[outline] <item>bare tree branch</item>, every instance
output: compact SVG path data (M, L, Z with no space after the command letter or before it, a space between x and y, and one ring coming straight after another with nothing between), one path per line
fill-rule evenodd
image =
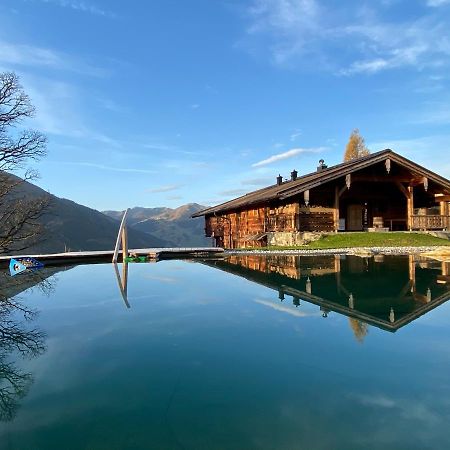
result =
M25 182L35 177L35 173L28 171L21 180L6 173L23 168L28 161L41 159L46 154L46 137L37 131L17 128L24 120L33 116L35 111L28 96L24 91L16 74L10 72L0 73L0 254L6 254L23 250L33 245L42 238L44 230L39 220L48 208L50 204L50 196L29 197L22 187Z

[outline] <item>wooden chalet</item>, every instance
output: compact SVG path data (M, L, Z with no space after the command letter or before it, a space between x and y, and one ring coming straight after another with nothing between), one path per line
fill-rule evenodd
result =
M450 181L443 177L390 150L390 148L370 155L329 167L321 160L316 172L299 177L294 169L290 181L283 181L281 176L277 176L277 183L216 206L198 212L191 217L205 216L205 235L214 238L216 246L228 248L247 247L262 247L268 245L289 245L298 243L307 232L365 231L450 230Z

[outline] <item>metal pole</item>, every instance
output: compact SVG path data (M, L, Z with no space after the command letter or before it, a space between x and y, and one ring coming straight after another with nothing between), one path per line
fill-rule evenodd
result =
M113 257L112 262L115 263L117 262L118 255L121 239L122 241L122 248L124 244L123 240L124 240L122 232L126 233L126 219L129 208L124 212L124 213L119 229L115 248ZM123 254L123 258L124 258L128 255ZM125 246L127 246L126 242L125 241ZM124 247L123 250L125 250Z

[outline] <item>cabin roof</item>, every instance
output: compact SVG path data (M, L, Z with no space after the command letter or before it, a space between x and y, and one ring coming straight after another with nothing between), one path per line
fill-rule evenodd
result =
M450 193L450 181L443 177L396 153L390 149L386 149L366 156L325 168L320 171L309 173L298 178L294 181L290 180L283 182L279 185L275 184L246 194L237 198L209 208L197 212L191 217L199 217L216 213L239 209L254 205L263 203L274 200L283 200L308 190L356 171L384 161L388 158L392 161L410 170L420 176L425 176L430 180L442 186L444 190Z

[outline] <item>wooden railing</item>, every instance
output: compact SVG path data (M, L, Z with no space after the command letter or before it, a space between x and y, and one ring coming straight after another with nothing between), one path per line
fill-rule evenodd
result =
M427 230L435 230L450 229L450 216L444 215L412 215L411 218L411 225L412 229Z

